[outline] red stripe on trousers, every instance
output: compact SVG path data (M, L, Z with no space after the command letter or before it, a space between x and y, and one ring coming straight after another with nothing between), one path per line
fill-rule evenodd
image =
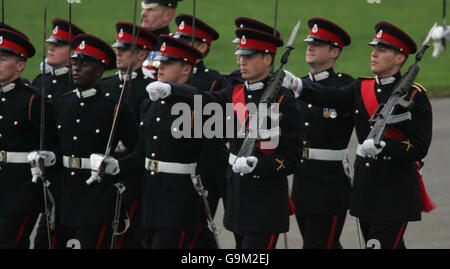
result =
M274 241L276 234L272 234L270 240L269 244L267 249L272 249Z
M131 227L131 223L135 210L138 201L134 200L130 209L129 217L130 225L130 229ZM123 234L122 234L119 239L116 245L116 249L120 249L122 244L125 237L128 233L127 232Z
M102 244L103 239L105 234L106 227L107 226L103 225L102 226L99 236L96 247L96 249L100 249Z
M403 233L405 228L406 222L402 222L402 223L399 234L397 236L396 241L393 247L393 249L396 249L401 237Z
M328 241L326 248L326 249L330 249L331 248L335 233L336 225L338 216L337 214L333 216L332 224Z
M55 232L52 237L52 245L53 249L55 248L56 244L56 242L57 236L62 228L62 224L58 225L58 226Z
M30 217L28 214L26 217L25 215L24 221L23 221L21 226L20 228L14 244L13 247L14 249L17 246L20 241L21 238L23 234L23 232Z
M196 232L192 241L189 246L189 249L193 249L194 248L199 236L203 229L203 225L201 225Z
M185 235L185 231L184 228L181 232L180 237L179 246L178 244L178 249L182 249L184 239Z

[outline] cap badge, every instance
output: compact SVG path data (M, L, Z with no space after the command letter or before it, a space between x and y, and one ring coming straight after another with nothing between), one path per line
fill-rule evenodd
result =
M376 36L378 39L382 37L383 32L381 29L377 34Z
M4 43L3 42L3 36L0 36L0 44Z
M79 46L80 51L81 50L85 49L85 41L82 41L80 45Z
M185 26L185 22L183 21L182 21L179 27L180 30L183 30Z
M166 49L166 42L164 42L161 47L161 51L165 51Z
M318 32L318 28L317 24L314 24L312 31L313 33L317 33Z
M122 28L121 28L119 33L119 37L122 38L124 34L124 32Z
M240 40L242 45L245 45L246 44L246 40L245 35L243 35Z
M57 34L59 29L58 25L56 26L55 27L53 31L53 34L57 35L55 34Z

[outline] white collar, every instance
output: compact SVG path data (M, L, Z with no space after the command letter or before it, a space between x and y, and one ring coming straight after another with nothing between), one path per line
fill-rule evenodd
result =
M77 97L81 99L81 95L83 98L87 98L93 96L97 93L97 90L93 88L86 90L80 92L78 89L73 90L73 91L77 96Z
M59 68L53 69L52 67L51 72L54 76L59 76L65 74L69 72L69 68L67 67L61 67Z
M123 72L119 71L116 73L121 81L128 80L127 77L128 79L128 74L123 74L121 73ZM137 72L133 71L131 76L133 80L134 79L137 77L137 74L138 76Z
M309 76L312 82L313 81L320 81L328 78L330 74L328 71L323 71L315 74L311 74L313 73L309 72Z
M394 76L383 78L380 79L378 76L375 77L377 84L381 85L385 85L393 83L396 79Z
M6 93L14 89L15 87L15 83L9 83L5 85L1 87L0 86L0 91L4 93Z
M265 86L263 82L257 82L249 84L248 81L245 81L245 85L248 90L251 91L259 90L263 88L265 87L263 86Z

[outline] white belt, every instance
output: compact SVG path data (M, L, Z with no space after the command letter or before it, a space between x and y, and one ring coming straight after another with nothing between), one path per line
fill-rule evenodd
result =
M234 165L235 162L237 158L237 156L232 153L230 153L229 156L228 162L230 165Z
M3 151L4 150L0 151L0 162L7 163L29 163L27 156L30 153L26 152L11 152Z
M91 167L90 158L81 158L73 157L63 156L63 166L67 168L76 169L91 169Z
M164 162L156 160L154 160L146 158L145 163L145 169L146 169L151 172L158 173L184 174L186 174L195 175L195 171L196 169L197 163L182 163Z
M340 150L316 149L310 148L304 148L303 153L303 157L304 159L313 160L334 161L341 161L347 159L348 153L348 149Z

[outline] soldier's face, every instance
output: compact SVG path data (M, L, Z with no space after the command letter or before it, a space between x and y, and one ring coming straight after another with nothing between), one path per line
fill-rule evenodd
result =
M142 27L150 31L153 31L164 27L170 24L171 21L175 13L174 8L170 8L160 5L155 6L155 7L147 9L142 9L141 15L142 19L141 27Z
M268 54L256 53L258 54L244 55L239 56L239 64L242 77L250 82L255 82L259 81L263 79L269 75L271 61L272 57Z
M59 43L50 43L49 48L48 46L47 64L48 64L54 68L65 67L63 66L68 66L70 62L69 57L69 45L67 45Z
M339 53L339 48L332 48L329 44L321 42L309 42L307 46L306 53L306 63L311 66L323 66L333 64L336 58Z
M73 59L72 62L73 82L75 86L84 89L88 89L96 86L100 80L101 77L104 71L103 67L97 62L92 61L84 59Z
M125 48L114 48L114 50L116 57L116 64L117 68L123 71L127 69L131 61L132 62L133 61L131 51L131 49Z
M373 47L371 55L371 71L375 74L380 77L385 77L392 76L400 70L402 64L405 59L404 55L395 51L396 50L388 48L384 46L377 45Z
M16 56L0 51L0 82L3 86L4 85L13 81L19 77L24 68L25 68L26 64L24 61L20 61Z
M188 64L184 64L180 61L174 61L168 60L170 61L161 61L160 64L158 71L158 81L163 82L167 82L184 83L186 82L191 70L191 66Z

